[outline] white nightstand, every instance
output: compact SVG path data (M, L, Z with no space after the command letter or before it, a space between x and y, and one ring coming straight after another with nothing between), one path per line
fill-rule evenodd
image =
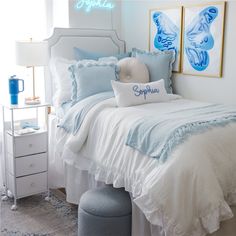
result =
M49 104L43 103L45 104L31 105L2 105L3 125L3 151L5 171L5 196L1 199L5 200L10 196L14 196L14 205L10 208L13 210L17 210L17 199L36 194L48 191L48 196L45 200L49 200L48 175L48 112ZM19 134L19 128L21 124L26 122L33 123L37 125L40 128L31 133L23 134ZM20 118L22 114L30 116L30 118Z

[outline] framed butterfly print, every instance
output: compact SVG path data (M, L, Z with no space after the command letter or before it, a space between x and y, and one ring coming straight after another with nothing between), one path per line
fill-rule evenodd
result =
M149 16L149 51L155 51L159 50L163 51L170 50L176 51L175 52L176 59L173 66L173 71L180 72L181 68L181 51L182 19L182 7L178 7L174 8L154 9L150 9Z
M183 17L183 46L182 69L184 74L196 75L212 77L222 77L223 52L224 32L225 4L225 2L217 2L203 5L189 6L184 6Z

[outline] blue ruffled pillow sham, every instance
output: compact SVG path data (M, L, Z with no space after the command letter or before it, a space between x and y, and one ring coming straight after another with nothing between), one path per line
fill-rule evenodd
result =
M75 60L79 61L82 60L97 60L102 57L106 57L108 56L101 53L97 53L88 51L75 47L74 48L74 54ZM113 55L109 55L110 56L116 57L119 61L120 60L126 57L131 57L131 52L126 52L128 53L124 53Z
M97 63L93 62L79 62L69 67L69 71L71 72L72 84L72 105L84 99L85 98L95 94L108 91L112 91L111 80L117 80L119 70L116 64L112 63L98 62Z
M165 86L167 93L172 93L171 79L172 71L172 66L175 60L175 55L174 51L167 51L161 52L163 51L157 52L148 52L133 48L132 51L132 57L136 58L147 66L149 73L150 82L158 81L159 80L164 79L165 85Z

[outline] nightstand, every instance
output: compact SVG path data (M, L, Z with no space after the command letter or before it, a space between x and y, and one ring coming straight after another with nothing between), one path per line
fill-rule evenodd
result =
M10 208L13 210L17 210L17 199L44 192L48 192L47 200L49 199L48 176L48 112L49 104L43 103L45 104L29 105L2 105L3 125L3 151L5 171L5 179L4 183L5 187L5 196L1 199L5 200L12 195L14 198L14 205ZM33 125L35 129L28 130L28 133L24 133L22 127L26 125Z

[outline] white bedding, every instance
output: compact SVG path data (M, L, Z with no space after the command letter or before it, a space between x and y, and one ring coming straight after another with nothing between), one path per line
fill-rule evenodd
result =
M114 187L123 187L133 194L134 201L144 213L147 218L152 224L162 226L167 235L199 236L216 231L219 227L219 222L231 218L232 214L229 205L236 204L236 147L235 143L236 131L236 124L231 124L223 128L215 128L200 135L194 135L183 144L178 146L166 163L158 166L156 159L145 156L124 144L126 140L128 130L135 121L141 117L143 113L158 114L171 110L178 110L180 103L186 107L199 106L199 103L180 99L165 103L157 103L125 108L117 108L114 98L97 104L88 114L76 136L68 136L61 128L58 132L58 141L56 145L57 153L65 162L79 165L79 169L88 169L90 173L94 174L96 179L109 184L113 183ZM76 154L72 157L67 153L72 151ZM91 159L82 158L82 155Z

